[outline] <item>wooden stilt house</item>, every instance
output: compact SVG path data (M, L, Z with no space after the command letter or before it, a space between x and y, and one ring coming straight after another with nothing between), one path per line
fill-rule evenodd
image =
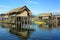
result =
M11 23L15 24L15 28L14 26L15 30L19 31L24 29L23 28L25 29L26 27L26 30L30 28L29 24L30 25L31 24L31 20L30 19L32 16L32 14L30 10L25 6L17 8L16 8L8 12L9 23Z

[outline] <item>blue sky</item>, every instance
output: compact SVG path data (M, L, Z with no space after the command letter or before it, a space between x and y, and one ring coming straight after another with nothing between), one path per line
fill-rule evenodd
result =
M60 12L60 0L0 0L0 14L5 13L12 9L26 5L32 12L34 15L39 15L37 14L43 13L52 12L54 14L59 14Z

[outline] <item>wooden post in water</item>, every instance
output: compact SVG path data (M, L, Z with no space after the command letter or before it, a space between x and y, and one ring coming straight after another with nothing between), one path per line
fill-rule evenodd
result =
M20 24L19 19L21 18L17 17L17 31L19 32L20 27L19 29L20 25L19 27Z
M29 16L28 19L28 32L30 28L30 22L29 24L30 20L29 22Z
M27 32L28 30L28 17L27 19Z
M18 30L18 24L19 26L18 21L18 16L17 19L17 32Z
M23 31L25 31L25 18L23 16Z
M21 33L22 31L22 16L21 18Z
M17 32L17 18L15 14L15 28Z
M24 18L22 16L22 31L24 31Z

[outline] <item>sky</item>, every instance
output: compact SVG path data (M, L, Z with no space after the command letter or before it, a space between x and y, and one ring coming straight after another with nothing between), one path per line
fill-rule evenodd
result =
M56 14L60 14L60 0L0 0L0 14L6 13L11 10L15 8L21 7L26 5L31 11L33 15L39 15L41 13L49 13Z

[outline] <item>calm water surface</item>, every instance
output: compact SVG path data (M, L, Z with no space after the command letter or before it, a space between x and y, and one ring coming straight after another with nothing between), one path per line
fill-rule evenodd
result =
M10 34L9 29L7 28L1 28L0 26L0 40L19 40L21 38L19 38L15 35L14 34Z
M37 31L32 32L27 40L60 40L60 28L47 27L39 27L38 29L38 25L34 25L34 29ZM19 37L13 34L9 33L9 29L7 28L1 28L0 26L0 40L21 40Z
M37 28L37 25L35 25L35 27L36 31L32 33L30 37L29 36L28 40L60 40L60 28L56 27L57 28L47 27L43 27Z

